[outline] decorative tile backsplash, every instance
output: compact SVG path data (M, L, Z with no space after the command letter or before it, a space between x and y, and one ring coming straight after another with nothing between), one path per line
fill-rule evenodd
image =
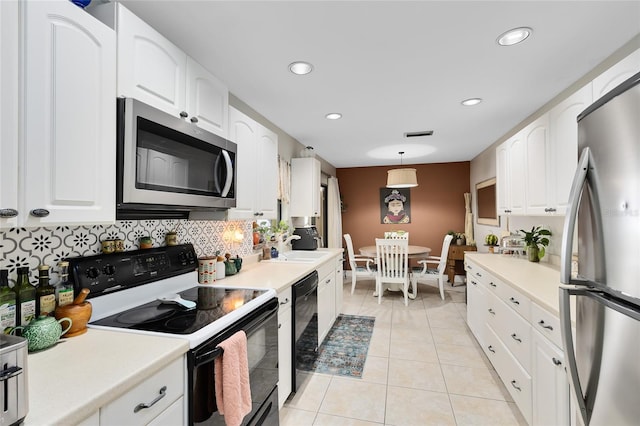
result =
M227 252L242 257L253 253L252 230L252 221L191 221L174 219L176 220L121 220L112 225L78 226L63 226L48 228L14 228L0 232L0 268L8 269L11 280L15 279L16 267L27 266L33 271L41 264L47 264L54 268L60 260L70 257L94 255L101 252L101 241L111 239L124 239L126 251L137 250L139 237L150 236L153 241L153 247L165 246L165 234L170 231L177 231L178 243L192 243L198 256L213 255L218 249L223 254ZM30 280L35 281L33 272ZM241 242L238 236L244 236Z

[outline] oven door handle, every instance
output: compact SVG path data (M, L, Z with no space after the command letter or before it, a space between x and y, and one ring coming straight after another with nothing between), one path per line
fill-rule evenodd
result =
M216 347L211 350L204 353L195 357L195 365L196 367L210 362L219 357L223 355L224 350L220 347Z

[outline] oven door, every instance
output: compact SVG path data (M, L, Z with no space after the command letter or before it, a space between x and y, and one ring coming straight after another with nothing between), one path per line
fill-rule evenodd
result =
M277 315L278 303L276 297L228 328L218 335L188 353L189 385L189 425L225 425L224 417L218 413L215 401L214 372L214 361L221 351L216 348L218 344L240 330L244 330L247 336L247 346L252 404L252 411L244 417L242 425L278 425L278 406L277 393L278 371L278 330Z
M212 133L202 130L192 123L165 113L150 106L131 98L119 98L118 103L118 202L124 205L136 204L222 208L235 207L234 180L237 148L235 144Z

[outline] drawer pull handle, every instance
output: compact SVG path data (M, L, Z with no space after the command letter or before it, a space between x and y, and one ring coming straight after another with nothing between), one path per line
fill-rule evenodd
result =
M285 300L281 302L280 301L280 305L284 305L288 303L289 303L289 299L287 298L285 298Z
M512 297L511 296L510 301L513 303L517 305L521 304L520 303L519 301Z
M50 211L46 209L42 208L35 208L37 209L33 209L30 211L30 215L36 217L40 218L47 217L50 213Z
M517 387L517 383L514 379L513 381L512 379L511 384L514 388L520 392L521 390L521 389L518 385Z
M483 276L479 273L476 273L476 276L481 277Z
M144 409L149 408L156 404L159 401L166 396L166 392L167 388L168 387L164 386L159 390L159 394L154 400L149 403L141 403L136 406L133 411L136 413L141 410Z
M488 283L490 284L490 286L494 287L494 288L498 286L492 282Z
M473 269L471 265L467 265L467 268L471 270L472 269Z
M517 336L514 332L511 336L513 339L521 343L522 343L522 340L519 338Z
M473 285L477 285L477 283L475 281L471 280L471 282Z
M18 210L10 208L3 208L5 209L0 209L0 218L12 218L18 216Z
M280 322L278 325L278 329L281 329L282 325Z
M545 320L540 320L538 323L541 327L549 330L553 330L553 327L550 325L546 325L544 321Z
M491 308L489 308L488 311L490 314L495 315L495 311Z
M555 365L558 366L562 365L562 362L556 358L554 357L552 357L552 360Z
M493 345L489 345L488 348L489 351L493 353L495 353L495 351L492 346Z

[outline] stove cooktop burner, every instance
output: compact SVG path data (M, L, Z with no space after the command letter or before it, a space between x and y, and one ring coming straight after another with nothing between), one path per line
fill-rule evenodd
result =
M186 309L180 305L155 301L91 322L92 325L175 334L188 335L197 331L264 294L268 290L242 289L233 289L199 286L177 293L184 299L196 302L196 309Z

